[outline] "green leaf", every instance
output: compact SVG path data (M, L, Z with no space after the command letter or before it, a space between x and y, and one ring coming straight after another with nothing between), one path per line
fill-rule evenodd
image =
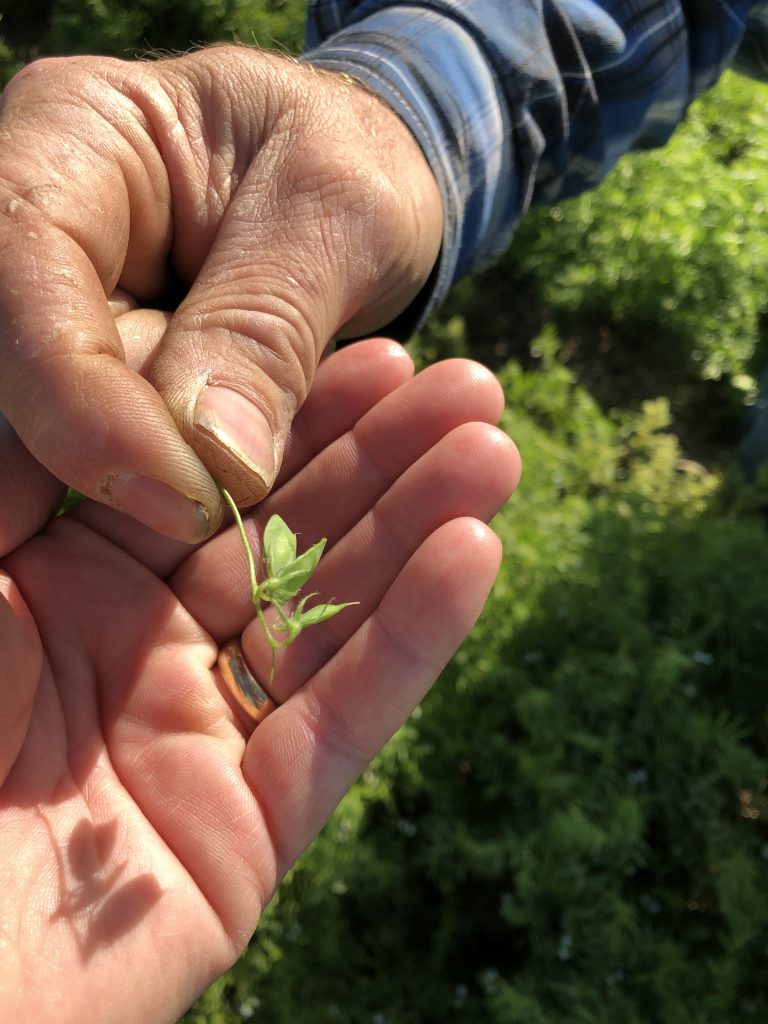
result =
M359 602L348 602L340 604L334 604L330 602L317 605L305 611L297 609L297 611L292 618L299 623L301 628L319 623L331 618L337 614L342 610L352 605L359 604ZM304 602L302 601L299 607L300 609Z
M283 602L295 596L308 581L317 565L326 543L325 537L298 557L294 559L266 581L266 587L270 600L275 600Z
M278 576L296 557L297 537L278 514L274 514L270 518L265 527L263 538L264 549L267 561L267 568L269 576Z

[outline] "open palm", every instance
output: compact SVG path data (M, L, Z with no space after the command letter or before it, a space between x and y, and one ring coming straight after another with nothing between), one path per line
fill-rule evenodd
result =
M295 425L279 487L247 520L255 550L267 516L278 511L299 535L300 549L327 535L329 547L312 581L323 597L361 602L303 635L279 660L274 690L283 704L248 738L224 696L216 664L219 646L237 635L256 674L265 677L269 659L250 606L243 549L231 526L195 550L167 539L103 506L89 503L53 522L5 557L0 575L0 684L3 694L0 731L0 1020L172 1022L240 954L282 875L316 834L348 787L424 694L478 616L499 565L499 541L484 524L513 491L520 470L511 441L493 426L502 404L493 376L468 361L443 362L412 379L408 359L393 345L378 341L343 350L321 365L314 389Z

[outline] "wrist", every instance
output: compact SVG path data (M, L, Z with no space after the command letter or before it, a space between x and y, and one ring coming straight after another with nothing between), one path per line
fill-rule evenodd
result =
M326 38L301 58L318 67L347 73L378 95L408 126L429 163L440 192L444 218L442 251L427 293L421 295L415 319L420 323L440 303L455 280L498 255L508 244L513 213L521 203L520 185L514 174L498 174L499 166L512 167L511 127L503 122L505 109L496 77L477 43L457 19L425 8L415 18L412 6L395 4L355 20L346 17L346 25L310 24L309 41Z

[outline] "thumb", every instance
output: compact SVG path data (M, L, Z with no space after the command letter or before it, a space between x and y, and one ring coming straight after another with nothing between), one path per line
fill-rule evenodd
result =
M173 317L151 372L150 380L165 401L182 434L214 479L226 486L238 503L247 506L261 500L270 490L278 473L292 420L308 394L322 350L345 318L351 283L332 255L326 259L318 233L293 211L281 211L270 225L267 211L257 210L246 219L243 210L260 204L241 194L223 222L216 242L185 301ZM245 224L261 224L256 232Z
M294 112L288 124L279 125L251 162L220 224L217 237L165 336L151 372L151 382L163 398L184 437L214 478L226 486L239 504L253 504L267 495L278 473L291 422L308 394L320 357L331 338L372 332L402 311L421 289L438 255L442 221L436 184L416 144L400 122L390 126L393 149L408 150L401 163L416 168L400 182L378 152L368 150L334 111L322 107L323 92L311 111ZM376 132L377 146L387 148L384 129ZM379 102L365 96L359 101L369 105Z

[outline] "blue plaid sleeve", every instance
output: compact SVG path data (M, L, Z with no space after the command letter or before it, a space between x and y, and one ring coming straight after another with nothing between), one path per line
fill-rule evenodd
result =
M599 184L623 152L664 145L693 99L713 84L729 64L764 78L768 67L768 2L713 0L443 0L417 2L314 0L308 9L306 62L349 74L380 95L408 124L427 156L441 190L446 215L440 259L428 287L391 333L405 337L442 301L455 279L496 259L509 244L519 218L531 204L551 203Z

